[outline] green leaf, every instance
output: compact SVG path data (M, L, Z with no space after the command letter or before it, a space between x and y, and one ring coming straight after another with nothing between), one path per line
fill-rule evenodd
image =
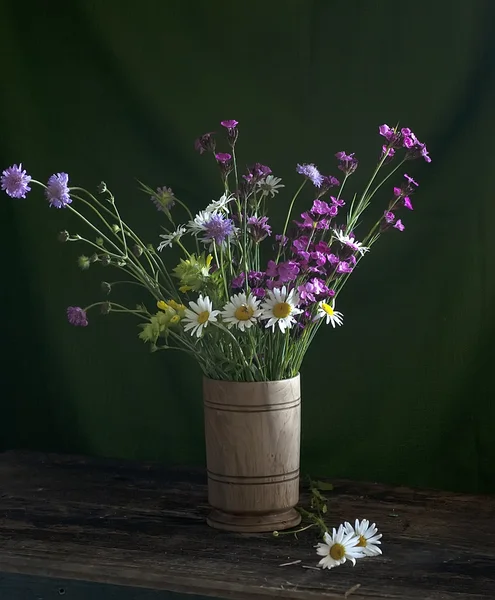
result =
M315 483L315 487L320 490L323 491L330 491L334 489L334 488L333 484L327 482L321 481L316 481Z

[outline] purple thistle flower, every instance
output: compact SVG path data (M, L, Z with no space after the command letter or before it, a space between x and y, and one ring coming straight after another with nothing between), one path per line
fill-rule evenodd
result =
M405 227L400 219L399 218L393 226L395 228L402 232L403 230L404 232Z
M419 187L419 184L411 177L407 174L404 174L404 177L408 182L411 186Z
M304 176L312 182L315 187L320 188L323 182L323 177L320 173L317 167L313 164L297 164L296 171L300 174Z
M357 168L359 161L355 158L354 153L347 155L344 151L340 151L335 154L336 158L342 163L337 167L348 176L353 173Z
M238 125L238 121L234 119L230 120L227 120L221 121L221 125L226 128L228 129L232 129L236 127Z
M272 232L271 228L268 224L268 217L265 216L261 217L251 216L253 217L249 217L247 222L250 233L254 241L258 243L265 239L266 237L270 236Z
M413 207L410 198L406 196L406 197L403 198L403 206L410 210L413 210Z
M5 191L11 198L25 198L27 193L32 189L28 185L31 180L31 176L28 175L26 171L22 169L22 162L19 166L14 164L2 172L1 181L1 189Z
M194 145L196 150L201 154L205 152L214 152L215 150L216 143L214 138L215 132L210 132L203 135L196 139Z
M72 200L69 195L69 189L67 185L68 181L68 174L64 173L53 174L49 179L45 193L51 207L60 208L64 208L72 202Z
M234 289L239 289L243 288L245 281L245 276L244 272L241 272L238 276L232 279L231 283L231 287Z
M219 213L215 213L211 215L210 221L205 222L203 228L204 232L203 241L214 241L217 245L221 245L225 242L226 238L232 236L234 232L234 224L232 220L225 217Z
M73 306L67 308L67 318L70 324L74 326L86 327L88 324L87 314L82 308L78 307L71 307Z
M384 218L386 222L386 223L391 224L395 221L395 215L393 212L386 210L384 213Z

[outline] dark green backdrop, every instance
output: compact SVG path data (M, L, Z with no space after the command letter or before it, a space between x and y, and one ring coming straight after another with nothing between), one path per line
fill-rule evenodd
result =
M217 174L209 161L193 152L192 142L198 134L216 128L223 117L240 120L242 160L268 163L288 186L296 184L295 162L316 162L324 172L335 172L334 151L356 151L363 165L353 184L361 186L377 155L377 125L402 121L428 143L434 163L415 163L409 169L422 183L404 233L383 238L355 273L339 302L347 321L342 329L323 333L309 352L303 370L303 470L314 474L477 491L495 491L493 464L495 456L492 347L493 338L494 252L491 231L494 214L493 184L495 4L488 0L426 2L306 0L178 0L31 2L4 0L0 4L1 93L0 98L0 156L3 167L21 160L34 176L45 179L54 171L68 171L72 183L92 187L104 179L117 195L124 216L151 242L158 238L160 218L147 199L135 191L134 176L154 186L167 185L197 209L220 195ZM176 355L150 354L136 336L135 322L117 315L94 320L87 329L73 329L65 322L65 306L100 300L99 282L109 275L96 268L82 274L74 263L82 248L60 245L55 238L60 229L76 230L66 211L49 210L39 191L22 201L1 197L0 219L3 226L1 303L3 340L0 445L161 460L167 463L200 464L204 461L200 376L195 364ZM287 194L272 202L280 221L287 205ZM374 207L383 210L384 197Z

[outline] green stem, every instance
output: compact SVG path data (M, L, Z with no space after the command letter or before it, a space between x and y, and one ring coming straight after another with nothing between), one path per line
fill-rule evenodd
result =
M292 199L289 208L286 219L278 252L277 257L275 262L278 263L283 243L287 229L293 207L295 202L297 198L307 181L305 178L302 183Z

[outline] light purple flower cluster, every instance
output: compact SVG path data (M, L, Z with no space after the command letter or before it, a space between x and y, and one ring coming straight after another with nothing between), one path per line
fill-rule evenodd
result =
M67 308L67 318L70 324L74 326L86 327L88 325L88 321L86 312L80 307L74 307L72 306Z
M13 165L2 172L1 181L1 189L7 193L11 198L26 198L26 193L30 191L29 183L32 177L28 175L26 171L22 169L22 163L19 165Z
M380 136L381 135L387 140L389 148L393 149L402 148L406 148L406 159L414 159L422 157L427 163L432 162L425 144L419 141L415 134L408 128L403 128L399 129L389 127L386 123L379 127Z
M70 198L68 185L68 174L64 173L58 173L53 175L49 178L45 193L51 207L59 208L63 208L72 203L72 199Z
M203 236L203 241L214 242L218 245L222 245L228 237L232 236L234 232L234 224L232 220L223 216L222 214L216 213L211 216L211 218L203 226L204 235Z
M324 178L319 171L317 167L313 164L297 164L296 171L311 181L315 187L320 188L324 181Z

